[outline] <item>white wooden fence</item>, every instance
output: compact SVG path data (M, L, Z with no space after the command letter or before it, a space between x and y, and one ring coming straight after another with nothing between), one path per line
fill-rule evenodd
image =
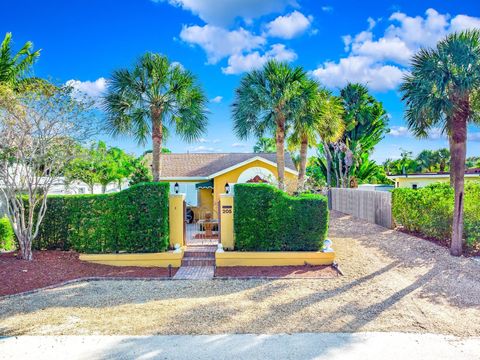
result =
M354 189L332 188L329 193L331 206L331 209L344 213L349 214L369 222L377 224L387 228L393 228L391 198L391 193L386 191L369 191Z

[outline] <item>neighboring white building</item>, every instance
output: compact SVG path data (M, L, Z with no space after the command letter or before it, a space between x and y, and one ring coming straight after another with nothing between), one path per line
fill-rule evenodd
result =
M54 180L48 194L53 195L65 195L86 194L90 194L90 190L88 185L83 182L79 181L73 181L68 184L65 182L65 178L61 177ZM124 180L120 188L118 182L113 182L107 185L105 193L119 192L117 191L123 190L129 187L128 180ZM93 190L93 194L102 194L102 186L99 184L95 184Z

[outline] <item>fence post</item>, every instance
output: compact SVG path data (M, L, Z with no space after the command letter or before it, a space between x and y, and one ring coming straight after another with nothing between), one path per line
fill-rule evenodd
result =
M232 194L220 194L220 210L219 208L220 215L220 224L221 222L220 231L220 237L223 248L234 250L234 229L233 222L234 202L234 198Z
M169 194L169 230L170 248L174 248L175 245L178 244L183 247L185 246L184 231L184 224L185 220L184 215L184 206L185 194Z

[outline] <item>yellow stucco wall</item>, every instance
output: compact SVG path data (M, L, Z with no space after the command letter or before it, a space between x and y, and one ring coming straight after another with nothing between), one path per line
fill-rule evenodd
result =
M220 198L220 194L225 193L225 184L228 183L233 184L237 183L239 176L246 170L250 168L257 167L262 167L272 172L274 176L278 178L277 168L276 167L259 160L256 160L252 162L221 175L214 178L214 209ZM297 180L297 176L289 172L285 172L285 181L288 191L294 191L296 188Z
M234 246L234 235L233 224L234 200L232 195L226 194L222 194L220 197L220 203L221 209L220 214L221 218L220 227L220 236L222 245L225 249L229 249L233 250Z
M184 239L184 216L183 205L185 198L185 194L169 194L169 236L170 248L174 248L177 243L181 246L185 246Z
M88 262L114 266L127 266L150 267L167 267L170 265L173 267L180 267L184 255L183 251L177 253L171 252L157 253L149 253L127 254L81 254L79 257L80 260Z
M203 209L207 209L212 212L213 212L213 201L214 197L213 196L212 189L198 189L198 207ZM216 218L215 214L211 214L214 215Z

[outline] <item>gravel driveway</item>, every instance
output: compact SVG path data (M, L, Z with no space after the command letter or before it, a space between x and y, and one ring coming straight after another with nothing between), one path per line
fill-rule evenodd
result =
M480 336L480 265L471 259L450 257L447 250L427 241L351 218L335 212L331 217L329 236L333 239L339 263L346 276L331 279L293 280L127 281L102 281L77 283L28 295L0 299L0 335L50 335L127 334L132 335L175 334L263 333L389 331L451 334L461 336Z

